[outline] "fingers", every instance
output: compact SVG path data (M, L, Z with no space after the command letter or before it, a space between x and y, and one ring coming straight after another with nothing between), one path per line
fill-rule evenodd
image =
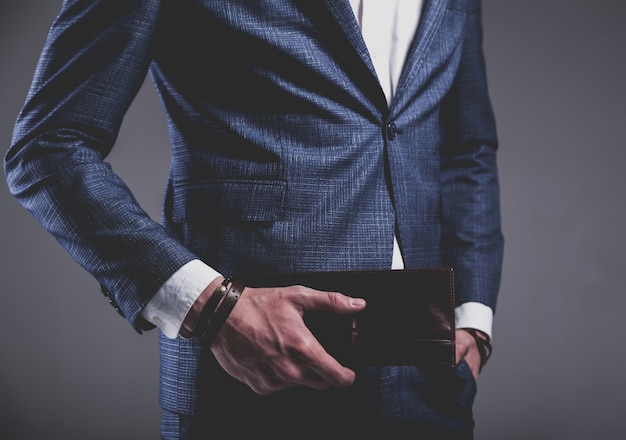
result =
M280 384L274 384L283 388L298 385L300 385L322 391L335 387L344 387L353 384L356 377L354 372L338 364L335 366L342 372L339 376L336 371L330 372L320 365L313 365L308 368L303 368L299 366L292 365L293 369L290 373L282 373L283 378Z
M341 387L348 386L354 383L356 376L354 371L341 365L335 358L330 355L303 323L298 332L299 337L292 342L283 361L281 370L277 375L282 377L287 381L317 389L326 389L330 387Z
M329 355L306 327L302 329L310 338L308 343L300 349L297 357L300 364L306 367L304 376L297 378L313 388L324 389L331 387L341 387L348 386L354 383L356 375L352 370L341 365L336 359ZM337 292L320 291L301 286L292 286L293 302L299 305L303 311L315 312L324 311L339 314L347 314L356 313L364 309L366 305L365 299L350 297Z
M463 360L468 352L471 342L469 335L466 335L465 332L459 332L457 329L455 336L455 348L456 364Z
M265 395L299 385L322 391L334 387L345 387L354 383L356 376L353 371L341 365L324 350L311 335L311 338L303 337L300 346L289 349L289 355L258 366L261 367L254 376L254 380L248 380L248 385L258 394Z
M480 369L480 364L481 360L475 340L466 332L462 330L456 330L455 335L455 345L456 363L458 364L461 360L465 360L471 370L475 380L478 380Z
M354 371L340 364L336 359L329 355L317 340L313 337L313 341L310 345L309 349L305 353L306 359L303 360L303 364L314 374L333 387L345 387L353 384L356 377Z

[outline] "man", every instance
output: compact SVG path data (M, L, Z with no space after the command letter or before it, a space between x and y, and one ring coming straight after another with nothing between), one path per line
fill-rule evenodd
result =
M353 438L359 435L384 438L471 438L473 426L471 407L479 368L483 362L498 290L502 255L495 148L498 143L485 80L479 1L441 0L347 1L67 0L53 25L4 163L10 190L101 285L113 303L138 332L160 327L162 438L240 438L250 431L280 438ZM356 373L330 357L303 324L303 312L355 313L367 306L357 298L295 286L263 289L246 287L224 275L264 271L321 271L430 267L453 266L457 291L457 329L457 367L372 367ZM149 70L167 114L172 144L172 162L165 195L162 226L152 221L104 160L114 143L122 118Z

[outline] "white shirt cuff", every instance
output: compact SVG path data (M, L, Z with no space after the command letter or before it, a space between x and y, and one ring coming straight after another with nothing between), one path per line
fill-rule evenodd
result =
M167 337L172 339L177 337L183 321L193 304L205 288L215 279L222 275L199 260L192 260L183 266L166 281L147 304L142 312L142 317L158 327Z
M466 302L455 308L455 314L456 328L473 328L481 331L488 335L491 340L492 338L493 310L488 306L484 304L476 302Z

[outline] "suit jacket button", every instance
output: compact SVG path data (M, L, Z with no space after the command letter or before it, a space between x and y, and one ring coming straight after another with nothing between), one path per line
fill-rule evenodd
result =
M389 140L394 140L397 135L401 133L401 132L393 122L389 122L387 126L386 133L387 131L387 136Z

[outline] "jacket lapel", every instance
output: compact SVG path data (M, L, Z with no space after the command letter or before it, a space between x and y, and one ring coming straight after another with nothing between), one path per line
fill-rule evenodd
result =
M418 27L416 36L412 42L396 91L396 97L402 94L410 83L407 79L414 78L422 63L425 55L433 37L441 24L442 20L448 1L446 0L425 0L424 10Z
M348 39L372 74L376 77L375 69L363 38L352 8L348 0L324 0L324 3L334 17Z
M409 78L413 78L423 61L423 57L432 40L432 36L437 32L449 0L425 0L424 8L416 36L413 41L395 94L397 99L410 83ZM364 63L375 78L376 76L375 70L351 6L348 0L324 0L325 4Z

